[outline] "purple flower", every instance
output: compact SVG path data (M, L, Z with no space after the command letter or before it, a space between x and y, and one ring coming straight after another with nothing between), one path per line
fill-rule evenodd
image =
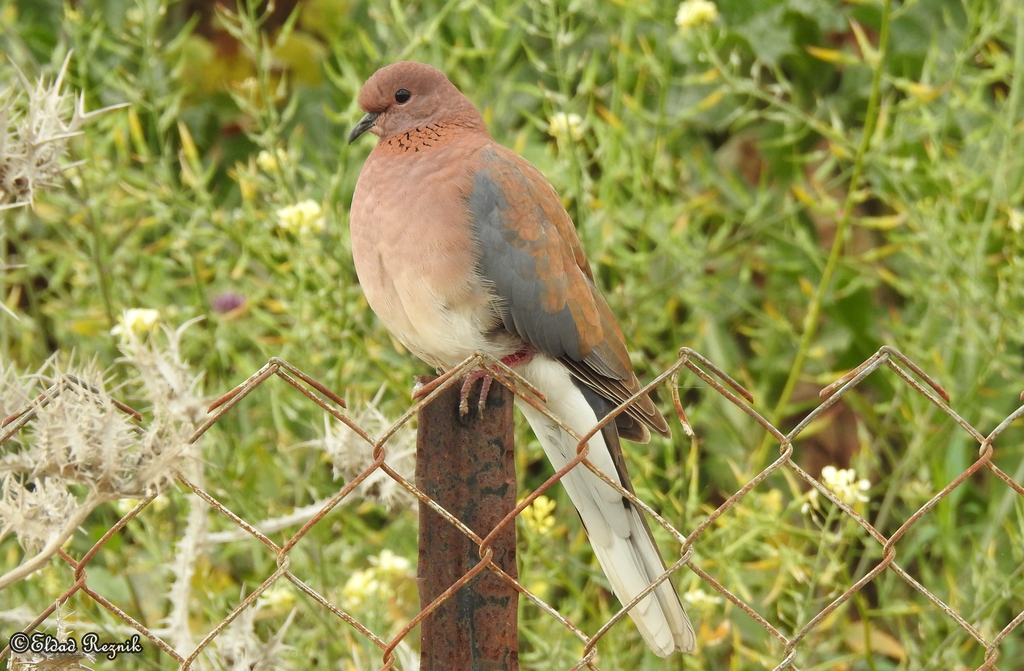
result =
M231 292L227 292L215 297L212 301L212 306L215 311L219 313L227 313L245 304L246 300L244 296Z

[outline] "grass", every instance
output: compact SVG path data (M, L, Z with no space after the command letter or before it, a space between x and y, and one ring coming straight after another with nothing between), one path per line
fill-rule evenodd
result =
M412 375L429 372L387 334L365 304L352 267L346 220L353 187L372 140L346 144L360 84L379 66L405 57L437 65L482 109L494 137L538 165L562 195L645 380L668 367L684 344L703 353L753 391L759 411L781 427L792 427L819 402L816 393L885 345L897 347L943 384L959 414L985 434L1018 407L1024 343L1024 109L1024 11L1010 0L925 2L721 1L715 23L683 31L674 24L678 3L428 0L414 5L308 0L291 14L247 8L194 17L165 0L84 0L76 5L0 0L0 81L17 90L16 65L31 79L53 75L73 50L68 86L85 93L87 110L127 101L130 107L98 116L70 144L70 167L57 187L37 194L34 207L0 211L0 299L17 318L0 311L0 363L21 372L39 370L52 355L65 367L95 361L124 401L146 408L145 385L111 333L126 308L153 308L171 329L201 316L181 337L181 353L209 398L224 393L274 356L283 357L345 396L356 413L381 392L377 407L393 420L408 406ZM713 525L695 546L697 563L788 636L881 560L881 548L830 503L805 514L806 493L774 474ZM869 378L799 436L793 458L815 476L825 464L853 468L872 485L859 510L886 537L977 458L977 442L934 406L883 370ZM1020 613L1022 498L984 469L938 503L896 544L899 564L989 638ZM324 437L321 413L281 384L268 384L223 419L201 445L205 488L248 521L276 517L332 495L340 486L316 441ZM640 496L686 533L775 458L776 445L752 420L686 374L679 392L698 437L625 446ZM799 669L975 669L985 652L937 608L888 570L811 632L796 650ZM354 614L384 637L417 613L414 581L381 567L383 549L415 559L415 513L360 498L319 524L292 554L292 570L339 605L352 598L355 572L373 570L383 591ZM182 487L171 487L90 563L89 585L153 628L172 612L172 560L194 502ZM620 623L598 646L600 668L775 668L783 647L734 605L721 602L686 568L676 578L699 628L700 654L660 661L644 649L631 623ZM520 527L523 580L585 631L594 632L617 610L563 492L554 488L556 525L545 533ZM267 641L296 607L281 663L377 669L381 657L356 634L297 592L284 587L262 602L251 630ZM273 556L254 540L212 543L193 557L187 624L198 638L277 568ZM577 640L532 605L522 606L522 667L567 669L580 658ZM12 609L42 610L74 581L58 561L0 593L7 631L23 625ZM533 491L551 472L523 423L517 456L522 492ZM79 557L125 510L110 502L94 510L68 550ZM319 206L324 230L303 235L278 226L280 210L305 200ZM1018 420L996 441L994 463L1024 481ZM76 633L119 624L87 598L75 596L69 622ZM580 139L555 139L547 125L558 114L579 115ZM1012 669L1024 647L1016 631L1001 646L1000 668ZM0 540L3 573L24 557L15 537ZM145 658L122 658L138 668L175 668L151 647ZM214 514L210 532L234 528ZM226 665L223 649L205 662Z

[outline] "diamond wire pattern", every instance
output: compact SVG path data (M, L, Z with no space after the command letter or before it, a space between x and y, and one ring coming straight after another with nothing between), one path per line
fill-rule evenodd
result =
M372 452L373 462L347 484L281 546L181 474L176 480L239 528L262 543L277 559L277 569L218 622L192 650L180 652L88 585L88 564L110 539L153 501L157 493L138 503L78 560L61 549L55 555L72 569L74 580L57 600L61 604L78 592L85 594L174 659L182 670L188 669L218 635L276 581L285 579L380 649L384 671L396 667L395 647L428 615L483 570L493 571L584 643L583 655L573 669L596 669L596 644L637 603L658 585L685 566L750 617L785 648L774 669L800 671L794 662L800 644L822 621L884 571L891 571L922 595L985 650L984 661L975 671L996 670L1000 644L1024 622L1024 610L993 636L986 636L909 574L896 562L898 541L931 509L980 469L988 469L1023 498L1024 488L992 462L993 443L1013 422L1024 415L1024 404L1003 420L986 436L951 409L947 392L910 359L887 345L851 372L821 391L822 402L788 433L780 431L754 409L752 396L716 365L692 349L681 348L676 362L637 394L646 393L669 380L674 408L686 434L694 435L679 395L679 379L684 368L760 424L780 445L780 456L722 503L686 536L639 499L587 461L587 440L629 405L628 400L581 437L542 407L543 395L501 361L479 353L429 384L416 390L417 401L376 439L345 414L345 401L322 384L280 358L271 358L265 366L212 404L207 418L190 439L196 441L255 388L276 375L362 438ZM385 463L388 440L425 405L467 373L481 367L520 398L552 418L579 441L577 456L521 502L483 539ZM657 580L590 636L491 562L493 538L539 496L560 480L571 469L581 463L642 509L678 542L678 557ZM302 538L363 481L380 468L421 502L441 515L480 547L480 562L430 604L393 638L385 640L371 631L354 616L330 602L289 570L289 553ZM882 547L882 561L788 636L693 561L693 547L717 520L756 487L779 469L788 469L856 522ZM889 368L914 392L922 396L966 431L979 445L978 459L926 502L889 537L793 462L793 443L803 431L859 383L883 366ZM0 447L13 438L34 416L39 407L68 387L97 391L74 376L68 375L0 425ZM56 610L56 603L43 610L23 631L29 634ZM140 413L116 400L117 407L140 421ZM12 652L7 647L0 652L0 662Z

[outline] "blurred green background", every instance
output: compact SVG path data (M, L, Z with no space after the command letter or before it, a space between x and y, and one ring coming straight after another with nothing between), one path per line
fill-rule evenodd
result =
M85 94L86 109L130 103L91 122L71 145L72 168L30 208L0 212L0 299L18 318L0 312L0 361L33 372L55 353L60 361L97 361L114 382L132 378L112 333L125 309L153 308L170 328L203 316L182 339L182 350L212 399L243 380L274 355L284 358L343 395L356 413L383 388L378 407L393 420L409 405L412 375L431 372L390 337L367 307L352 267L347 220L352 191L372 138L346 144L360 85L376 68L405 58L437 65L481 109L494 137L535 163L562 194L602 288L627 335L639 377L647 380L673 363L682 345L703 353L754 393L757 409L780 428L792 427L819 402L817 392L887 344L904 352L949 390L955 410L985 434L1019 405L1024 349L1024 109L1024 6L1012 0L831 1L827 0L720 0L691 26L677 2L556 0L286 1L249 7L203 0L0 0L0 82L14 91L17 67L31 80L52 76L73 50L67 86ZM697 562L785 634L801 626L880 560L880 546L822 499L820 511L801 512L807 495L780 475L771 477L707 531L695 547ZM801 433L793 458L816 477L822 466L851 467L872 485L857 508L886 536L977 458L977 442L893 374L882 370ZM897 545L899 564L988 637L1021 612L1024 500L984 469L939 503ZM281 384L269 384L240 406L203 441L208 490L250 522L283 514L333 494L341 484L310 441L324 434L322 413ZM685 534L777 456L777 448L748 417L686 372L679 391L697 437L624 446L641 496ZM985 650L923 596L888 571L810 633L796 655L801 669L975 669ZM632 624L622 621L599 645L601 669L772 669L784 656L779 642L685 569L676 576L699 630L700 654L661 661L645 650ZM562 490L554 488L555 526L521 525L522 580L590 634L618 610ZM344 586L386 549L415 562L415 512L359 500L342 506L296 548L293 570L345 608ZM165 617L172 540L180 536L188 508L183 491L172 490L165 509L148 511L89 570L118 604L151 627ZM351 629L293 590L261 610L254 628L265 640L295 607L299 623L286 636L291 658L305 668L378 669L380 655ZM247 541L209 547L195 578L194 631L201 635L276 567L260 544ZM532 605L522 605L522 668L568 668L579 659L579 640ZM352 612L385 639L418 611L408 574L383 598L366 598ZM66 567L0 593L0 608L41 610L68 586ZM551 473L524 423L517 457L524 494ZM1024 482L1019 420L995 442L995 464ZM307 201L324 228L301 232L283 225L280 210ZM87 549L120 514L104 508L73 542ZM1023 669L1024 647L1017 632L1002 643L1000 669ZM73 620L111 622L89 599L76 597ZM121 660L141 668L175 668L152 647L146 657ZM10 537L0 545L3 567L16 566L21 551ZM118 396L133 402L131 383Z

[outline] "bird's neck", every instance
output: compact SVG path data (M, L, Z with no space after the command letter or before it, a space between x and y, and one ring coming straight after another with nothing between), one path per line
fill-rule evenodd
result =
M490 137L480 120L455 118L421 125L409 130L391 135L381 139L376 147L379 152L416 154L429 152L454 141L472 143L489 141Z

